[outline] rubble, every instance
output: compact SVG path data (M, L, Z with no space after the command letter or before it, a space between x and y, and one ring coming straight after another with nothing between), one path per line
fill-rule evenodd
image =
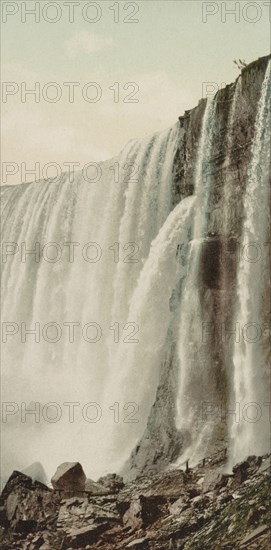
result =
M65 496L72 479L79 480L83 487L84 472L80 464L61 466L53 480L57 489L51 489L20 472L13 472L6 485L1 496L1 550L27 550L65 550L76 549L123 550L197 550L269 549L271 536L269 491L270 485L270 455L249 457L240 464L235 465L231 474L225 474L226 458L219 453L186 472L176 469L146 475L126 484L116 475L106 476L94 483L106 489L106 495L84 491L78 496L78 483L73 483L74 495ZM59 482L65 491L59 490Z

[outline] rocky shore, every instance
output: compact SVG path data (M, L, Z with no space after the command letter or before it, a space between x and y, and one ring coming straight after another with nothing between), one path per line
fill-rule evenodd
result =
M61 465L52 479L52 488L18 471L13 472L3 490L1 497L1 550L19 549L24 550L69 550L73 548L82 549L117 550L131 549L136 550L192 550L269 549L271 540L270 503L270 455L249 457L228 473L226 451L217 453L190 470L188 466L185 471L173 468L156 474L142 476L125 484L120 476L114 474L103 477L96 482L87 479L80 463L66 463Z

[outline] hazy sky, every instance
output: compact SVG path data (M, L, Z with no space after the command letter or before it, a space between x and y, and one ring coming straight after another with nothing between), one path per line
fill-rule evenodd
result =
M238 70L233 63L234 58L243 58L247 63L270 52L270 31L269 6L267 1L249 2L203 2L196 0L143 0L135 2L104 0L97 2L86 1L74 2L74 22L70 22L73 7L64 1L53 2L32 0L27 2L2 2L2 81L16 83L5 87L10 94L2 99L2 129L3 135L2 162L18 163L18 174L5 178L7 183L17 183L24 179L20 164L24 162L29 170L38 162L42 168L47 163L77 162L81 168L86 162L103 160L116 154L132 138L139 138L172 125L185 110L194 107L202 96L202 82L216 82L218 87L237 78ZM33 89L37 81L41 90L36 98L32 95L23 96L24 87ZM40 7L41 15L24 15L24 4L31 9ZM73 103L69 102L69 96L72 82L76 82ZM236 15L224 12L235 7ZM96 82L95 87L85 87L89 82ZM60 100L49 102L57 93ZM33 180L35 176L27 175L26 180ZM5 18L6 11L15 12ZM124 18L138 22L124 22ZM46 86L52 81L58 85ZM57 19L53 24L47 19ZM91 102L95 97L99 101Z

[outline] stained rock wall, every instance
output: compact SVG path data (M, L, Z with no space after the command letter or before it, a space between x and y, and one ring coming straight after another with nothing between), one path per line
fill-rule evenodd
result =
M237 264L240 251L243 217L243 200L250 160L251 145L254 136L257 107L267 66L270 56L266 56L248 65L241 73L240 91L236 98L236 107L233 121L231 121L233 100L237 85L237 81L220 90L217 95L217 104L214 128L214 136L210 162L206 169L211 176L211 185L208 206L206 231L202 243L199 279L201 302L203 317L214 326L214 332L206 336L205 342L202 346L202 355L214 369L214 384L222 407L226 407L232 376L232 338L223 339L220 330L222 326L231 326L234 308L237 273ZM161 365L160 382L144 435L137 445L123 471L128 478L132 478L144 471L157 471L175 461L189 442L190 433L178 433L175 427L176 397L176 389L178 376L178 360L176 356L177 322L173 321L168 337L168 352ZM174 181L172 192L172 208L186 197L194 193L194 176L203 118L207 100L202 98L197 106L180 117L180 139L175 158L173 171ZM207 451L212 452L227 444L227 422L220 418ZM270 282L268 264L270 257L266 254L266 306L265 315L267 323L270 313ZM181 284L175 289L173 301L177 310L176 296L180 295ZM229 126L231 126L231 134L229 137Z

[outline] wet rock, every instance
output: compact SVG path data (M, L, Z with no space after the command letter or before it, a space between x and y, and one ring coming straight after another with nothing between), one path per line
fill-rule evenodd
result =
M142 495L146 497L158 497L172 499L173 501L182 495L185 487L189 487L189 479L182 470L164 471L159 474L141 477L134 482L125 485L124 489L120 491L118 498L119 501L124 500L128 494ZM195 496L200 493L193 487L190 489L196 493L192 496Z
M169 506L169 513L174 516L175 515L180 515L182 511L186 510L189 506L189 504L188 499L184 498L185 497L181 497Z
M271 461L270 456L268 457L263 459L262 462L257 471L259 473L263 473L271 469Z
M65 530L71 528L81 528L83 523L82 519L85 518L85 513L87 508L88 502L86 498L82 498L72 497L73 498L63 500L61 503L58 515L57 522L57 528Z
M124 484L123 477L120 476L116 474L109 474L107 475L102 477L98 479L98 483L104 487L109 493L118 493L122 488L123 490Z
M102 524L98 525L94 524L89 526L81 528L82 529L73 530L69 535L64 538L62 545L62 550L65 550L69 548L81 548L86 546L86 545L95 543L99 538L100 534L107 529L108 525L106 524Z
M207 471L204 477L204 480L202 484L202 491L205 493L221 488L227 484L229 477L216 470L209 470L211 471Z
M145 537L144 538L140 538L130 542L131 543L128 543L126 547L127 549L129 548L137 550L143 550L146 548L147 540Z
M19 504L19 495L15 493L16 494L12 493L7 497L6 504L6 514L8 521L11 521L14 517Z
M191 505L198 509L202 509L208 505L209 501L208 497L199 495L199 496L194 497L191 501Z
M60 507L57 522L58 528L67 531L71 528L83 528L96 522L100 523L105 521L115 523L120 521L120 517L115 500L111 497L96 497L92 499L85 497L80 498L76 497L63 500Z
M30 547L30 550L39 549L45 545L46 543L46 541L43 535L39 534L32 539L32 543Z
M15 547L30 550L41 547L45 542L45 538L41 545L30 546L31 536L41 530L43 535L47 529L51 530L56 528L56 523L60 501L59 497L50 489L41 483L36 481L33 482L31 478L20 472L15 471L9 478L1 496L1 503L4 510L1 520L3 526L7 533L12 532L15 541L29 539L28 543L16 543ZM8 544L3 546L3 550L8 550L12 546L8 537Z
M108 494L109 491L101 484L98 482L94 482L93 480L89 479L87 479L85 483L84 491L85 491L88 493L96 495L103 494Z
M65 462L58 467L56 472L51 480L54 489L62 491L69 496L69 493L83 492L85 488L86 476L80 463Z
M247 480L248 477L253 474L258 470L261 465L262 461L262 457L251 456L246 459L246 460L241 462L237 464L233 467L234 481L236 483L242 483Z
M132 532L141 528L143 524L142 513L142 506L140 498L137 498L132 501L128 509L125 513L123 517L123 523L125 528L129 528Z
M258 523L263 513L265 513L266 510L261 507L262 508L257 508L257 504L256 507L252 508L249 512L247 517L247 521L248 525L253 525L256 523Z

